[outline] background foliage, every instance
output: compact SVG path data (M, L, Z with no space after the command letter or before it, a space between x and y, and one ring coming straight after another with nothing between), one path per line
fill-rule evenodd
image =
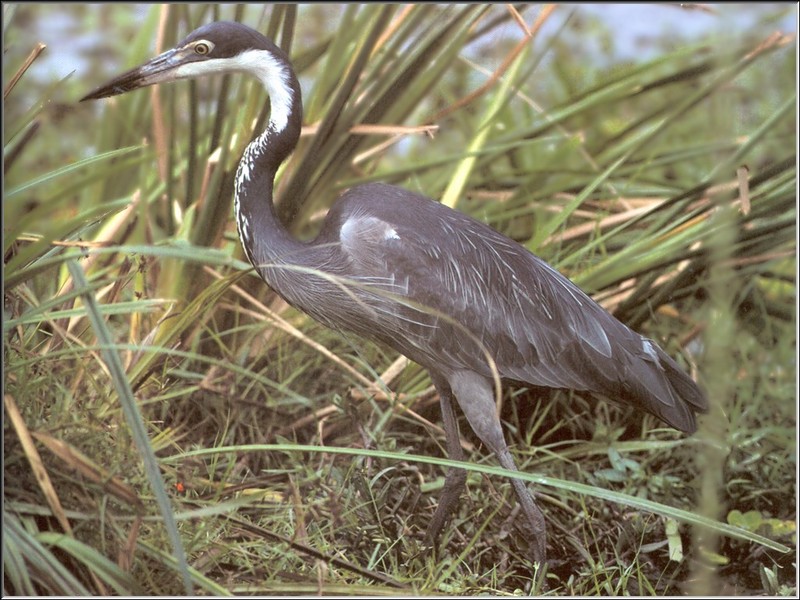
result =
M247 269L230 215L232 179L240 151L269 115L262 89L238 76L140 91L102 103L76 104L74 99L213 19L242 19L288 48L304 87L304 136L278 180L279 210L297 236L310 237L340 190L363 181L384 180L444 201L491 224L557 266L628 324L656 340L698 377L709 393L713 410L689 440L648 417L629 413L604 400L545 390L508 389L503 416L517 462L536 488L551 528L548 594L796 594L796 445L796 39L782 28L791 5L763 9L757 25L743 31L723 8L687 13L687 19L716 19L718 25L698 42L660 34L640 43L641 56L617 60L616 31L579 7L313 5L263 6L4 5L4 10L4 593L80 594L247 593L519 593L531 587L525 535L514 525L514 498L506 478L461 424L472 465L467 497L436 550L425 549L421 541L442 484L445 464L437 401L425 373L381 349L333 334L283 304ZM47 55L77 59L80 72L63 79L46 66ZM49 46L27 71L22 64L42 35Z

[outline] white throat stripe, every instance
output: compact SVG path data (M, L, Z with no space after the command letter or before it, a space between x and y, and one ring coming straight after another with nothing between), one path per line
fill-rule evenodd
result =
M187 78L229 72L239 72L248 74L257 78L263 85L270 97L271 108L270 123L275 132L282 131L287 125L294 98L292 90L288 82L289 78L287 70L270 52L263 50L250 49L232 58L220 59L213 59L185 64L175 69L175 75L179 78Z

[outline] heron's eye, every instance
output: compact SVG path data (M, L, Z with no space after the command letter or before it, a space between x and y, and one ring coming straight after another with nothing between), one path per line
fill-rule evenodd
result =
M210 53L211 49L207 43L203 42L199 42L194 46L194 50L196 54L201 55L206 55Z

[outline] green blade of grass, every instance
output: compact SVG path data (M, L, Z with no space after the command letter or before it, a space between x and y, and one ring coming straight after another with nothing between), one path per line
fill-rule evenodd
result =
M442 204L454 208L463 194L469 178L474 169L478 159L478 154L485 145L491 129L499 113L507 103L516 86L517 75L529 56L528 45L515 59L502 79L496 94L492 98L468 147L467 151L468 155L458 164L441 199Z
M52 320L76 317L85 315L85 310L79 308L53 311L49 309L62 304L71 298L85 295L86 290L74 290L66 294L28 311L19 318L4 320L3 325L4 331L22 325L31 325L42 321L45 313L47 318ZM151 313L163 308L165 304L171 304L170 300L144 299L128 302L119 302L109 305L103 305L98 307L101 314L105 316L139 313ZM91 286L93 290L100 288L103 284L99 283Z
M58 595L90 596L90 592L62 562L56 558L48 548L43 545L36 535L28 530L16 515L7 512L4 505L3 516L3 533L2 537L4 576L4 593L7 588L6 577L18 595L41 595L43 591Z
M14 366L22 367L41 362L46 362L63 358L75 358L76 353L82 355L86 352L107 350L113 352L122 351L133 352L139 354L139 360L131 367L128 379L134 383L129 387L138 387L147 376L157 361L163 361L165 357L170 357L187 360L192 360L224 369L260 384L283 395L297 402L308 403L302 395L292 391L286 384L274 381L246 368L221 359L201 355L195 352L189 352L161 346L145 346L133 344L110 344L83 345L77 353L73 347L50 352L46 356L36 356L21 361Z
M111 246L87 249L87 254L116 255L139 255L160 258L172 258L193 263L215 266L231 267L240 270L248 270L252 267L247 263L234 259L228 254L214 248L200 248L184 243L177 243L172 245L133 245ZM20 284L70 260L71 256L62 253L40 259L29 265L10 273L6 272L4 283L7 290Z
M61 177L72 174L77 170L119 157L141 149L143 146L131 146L124 148L114 150L80 160L61 168L49 172L42 176L33 179L5 192L5 200L11 199L15 196L45 183L48 183Z
M113 337L103 319L94 296L90 291L82 295L86 310L101 347L101 352L105 363L111 374L113 384L119 396L120 403L131 431L132 436L144 463L145 471L150 482L174 551L179 571L181 575L186 593L192 596L193 588L185 553L166 489L155 455L149 441L147 431L120 358L111 348L114 342ZM84 289L89 286L82 271L75 261L68 261L67 266L77 289Z
M537 475L495 467L420 455L366 449L285 444L253 444L241 446L210 448L191 451L178 455L161 458L165 462L178 462L190 457L199 457L231 452L239 453L254 452L295 452L326 453L379 458L396 461L410 461L446 467L453 467L498 476L516 478L542 485L602 499L661 515L689 524L703 526L726 536L755 543L779 552L788 553L792 550L784 545L757 534L680 509L642 498L584 484L551 477Z
M61 550L71 555L83 564L103 581L113 588L116 593L122 596L131 594L138 595L144 595L145 591L133 578L130 574L125 572L117 565L91 547L70 536L53 532L42 532L36 537L41 543Z
M192 567L185 567L187 575L190 579L190 585L193 583L213 596L232 596L233 594L225 587L205 576L199 571ZM179 561L176 557L140 539L136 546L153 559L160 563L183 572L184 568Z
M773 112L755 132L749 136L729 158L716 166L711 172L708 177L709 180L713 180L722 173L729 172L735 169L749 152L759 143L761 139L774 129L777 123L788 115L796 112L797 95L795 94L783 103L777 110Z

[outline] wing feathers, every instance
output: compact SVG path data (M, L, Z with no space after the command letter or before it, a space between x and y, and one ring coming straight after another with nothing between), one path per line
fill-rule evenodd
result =
M396 188L371 184L350 190L351 200L339 206L342 247L351 262L354 277L362 280L379 274L408 284L404 292L411 302L382 306L383 321L365 324L359 333L386 341L412 359L438 371L469 369L485 376L492 376L485 354L491 355L501 376L535 385L595 392L647 410L681 431L695 431L694 411L704 411L708 403L699 388L658 345L636 333L618 321L560 273L516 243L482 223L425 198Z

